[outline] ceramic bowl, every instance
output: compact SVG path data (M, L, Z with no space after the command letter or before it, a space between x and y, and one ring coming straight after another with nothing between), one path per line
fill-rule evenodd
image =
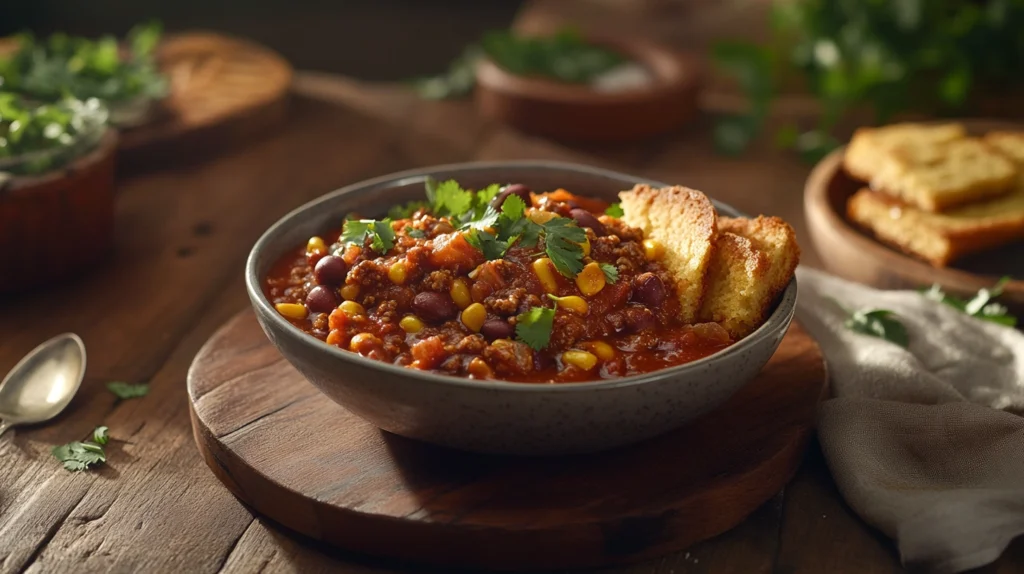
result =
M410 369L380 362L328 345L297 329L279 315L261 291L261 282L272 264L285 252L305 243L308 238L340 224L345 214L354 210L364 216L381 216L393 204L422 197L425 177L457 179L463 186L480 187L496 182L521 182L536 190L564 188L583 195L613 199L618 192L641 182L661 186L665 184L638 177L584 166L549 161L471 163L440 166L395 174L347 186L297 208L274 224L255 244L246 263L246 286L262 329L287 360L329 398L382 429L405 437L459 449L492 454L547 455L593 452L630 444L667 432L724 403L732 394L752 380L775 352L793 317L797 290L795 280L787 287L769 318L757 331L722 351L698 361L642 375L603 381L550 385L494 381L478 381ZM742 215L730 206L715 202L721 215Z

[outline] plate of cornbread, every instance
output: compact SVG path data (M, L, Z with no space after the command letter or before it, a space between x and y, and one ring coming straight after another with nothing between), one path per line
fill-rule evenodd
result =
M969 294L1009 276L1003 295L1015 306L1024 307L1024 126L997 122L969 120L926 123L904 123L857 129L849 143L823 159L812 172L805 187L805 209L813 241L825 268L840 276L883 288L912 288L939 284L948 291Z

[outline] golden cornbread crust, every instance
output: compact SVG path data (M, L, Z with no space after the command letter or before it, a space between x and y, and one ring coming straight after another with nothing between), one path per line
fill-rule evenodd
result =
M642 229L645 235L666 245L665 264L676 279L684 320L688 322L716 322L722 325L735 340L745 337L763 323L775 301L793 277L801 253L792 228L779 217L736 218L718 217L709 199L701 192L680 186L657 189L638 184L633 189L619 194L625 224Z
M705 293L705 280L718 233L717 214L711 201L701 192L681 186L675 186L656 189L644 184L637 184L632 190L619 193L624 222L643 231L645 236L661 242L665 247L665 264L676 279L681 307L681 320L690 323L695 322Z
M844 158L844 168L851 176L869 182L882 167L890 150L897 146L908 143L928 143L939 144L966 137L966 130L962 124L953 123L934 125L926 125L910 123L902 123L876 128L861 128L856 130L847 148Z
M759 216L753 219L723 217L719 219L719 237L708 277L707 291L698 320L718 322L736 339L742 338L755 330L763 323L776 299L788 284L794 273L800 257L800 251L793 228L780 218Z

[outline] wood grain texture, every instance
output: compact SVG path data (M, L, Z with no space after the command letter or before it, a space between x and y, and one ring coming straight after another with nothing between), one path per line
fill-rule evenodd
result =
M815 342L795 325L761 375L722 408L684 429L639 445L599 455L538 459L473 455L431 446L385 433L324 397L284 360L263 333L251 312L245 312L226 324L199 353L189 373L188 385L195 438L213 472L250 507L297 532L355 551L441 565L514 570L523 568L588 567L636 561L674 551L732 528L781 489L798 467L825 384L825 365Z
M842 167L844 148L840 148L823 159L813 170L807 180L804 193L804 208L814 246L821 256L827 270L841 277L886 289L910 289L924 287L937 283L949 292L969 297L982 288L989 287L1005 275L1015 278L1004 287L1003 301L1019 310L1024 310L1024 244L1017 242L995 249L967 256L945 268L938 268L882 243L846 219L847 200L864 185L847 175ZM971 134L979 134L995 130L1021 130L1021 125L970 120L962 122Z
M277 54L255 43L210 32L197 31L169 36L159 47L157 56L160 68L170 80L170 94L160 105L152 120L140 126L124 130L119 153L126 166L133 169L166 165L171 157L176 161L204 156L247 141L280 124L285 118L288 91L293 73L289 64Z
M15 177L0 186L0 295L22 292L87 271L108 255L113 240L115 163L118 134L108 129L93 150L58 170L36 176Z

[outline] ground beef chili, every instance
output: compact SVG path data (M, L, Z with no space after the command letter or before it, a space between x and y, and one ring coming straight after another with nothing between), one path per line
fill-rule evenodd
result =
M326 343L375 359L409 367L474 378L540 383L556 383L608 379L649 372L699 359L731 344L725 329L714 323L687 325L679 321L679 304L671 275L659 261L663 248L613 216L605 214L608 203L559 191L537 194L518 184L493 189L481 199L496 209L483 212L476 230L465 228L467 218L432 215L452 208L438 208L409 206L402 218L372 223L365 235L348 235L361 230L358 223L346 222L345 231L315 238L281 258L271 270L264 284L266 297L297 327ZM546 245L555 235L543 234L533 245L524 245L528 231L507 241L510 245L499 258L476 238L481 234L501 238L495 227L512 226L511 220L493 223L494 216L512 194L524 201L523 224L536 231L542 224L584 229L586 241L564 244L579 250L573 255L582 267L573 277L559 272ZM373 234L387 226L380 238Z

